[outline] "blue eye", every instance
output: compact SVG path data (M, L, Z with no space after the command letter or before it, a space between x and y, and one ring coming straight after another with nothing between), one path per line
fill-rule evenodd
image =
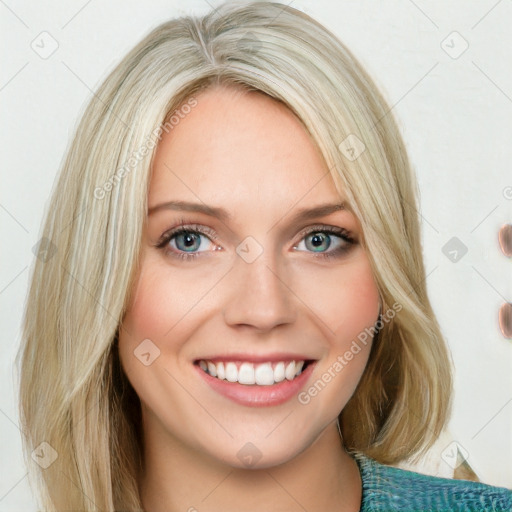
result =
M305 246L308 250L312 250L314 252L320 252L328 249L333 244L331 235L327 234L323 232L315 232L315 233L308 235L304 238L305 242Z
M300 250L305 247L306 251L310 251L318 255L329 258L339 256L348 251L357 242L342 228L337 228L329 226L317 227L309 229L301 241L293 248Z
M197 250L201 247L201 238L203 235L199 233L191 231L180 231L182 232L175 233L171 239L174 239L176 247L178 250L187 252Z
M170 255L186 259L193 259L201 252L208 251L208 244L213 244L211 238L215 239L215 234L209 229L194 225L189 227L181 226L164 233L156 245L157 247L165 250Z
M190 225L186 226L182 223L181 225L164 233L155 246L161 249L170 256L190 260L196 259L201 254L212 250L213 241L217 238L214 231L199 225ZM340 257L354 246L356 242L345 229L331 226L315 226L302 233L301 241L293 248L301 252L310 252L317 256L328 258L335 257Z

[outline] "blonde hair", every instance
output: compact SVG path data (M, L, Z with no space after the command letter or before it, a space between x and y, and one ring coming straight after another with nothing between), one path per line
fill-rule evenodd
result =
M362 224L365 245L381 296L383 313L396 303L402 307L393 320L383 324L374 341L368 365L355 392L339 417L345 446L389 465L425 452L440 433L449 415L452 383L449 355L427 296L417 206L417 187L397 125L387 104L364 69L336 37L304 13L279 3L226 4L203 17L184 17L163 23L147 35L108 76L84 112L53 191L42 233L44 249L33 266L23 323L22 344L18 356L20 375L20 418L24 427L25 456L45 511L84 510L141 510L136 476L143 460L140 445L140 410L138 398L120 368L117 350L118 333L137 271L142 234L147 212L147 200L152 154L159 138L194 107L195 97L205 88L217 85L236 86L261 92L285 104L300 119L318 147L337 186ZM44 441L50 445L58 457L46 470L33 463L30 453Z

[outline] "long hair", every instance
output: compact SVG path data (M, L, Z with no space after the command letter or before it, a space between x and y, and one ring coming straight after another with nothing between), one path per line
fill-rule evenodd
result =
M366 368L355 392L339 416L345 447L391 464L427 451L446 423L450 408L452 382L449 354L427 296L420 240L417 187L399 130L389 107L368 74L339 39L306 14L278 3L256 2L224 5L202 17L187 16L165 22L150 32L110 73L85 109L55 184L42 228L39 254L33 265L23 321L22 342L17 358L20 372L20 419L23 425L25 458L44 511L85 510L141 510L136 476L142 462L140 404L120 366L117 348L118 334L138 268L142 234L147 215L147 199L153 154L159 139L195 107L199 93L212 85L234 85L266 94L287 106L301 121L321 153L337 187L362 224L363 240L381 296L383 315L398 303L400 309L391 321L380 323ZM48 454L50 464L37 464L30 455L36 447Z

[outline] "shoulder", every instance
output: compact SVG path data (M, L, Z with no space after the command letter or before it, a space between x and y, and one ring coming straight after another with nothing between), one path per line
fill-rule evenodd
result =
M477 482L430 476L407 470L384 465L360 453L351 454L357 462L360 470L363 486L361 512L408 512L432 510L437 511L478 512L512 512L512 490Z

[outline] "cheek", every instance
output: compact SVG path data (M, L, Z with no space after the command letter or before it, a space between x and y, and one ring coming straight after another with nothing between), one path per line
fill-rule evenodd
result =
M332 418L338 415L353 394L364 372L372 346L373 330L378 317L380 297L369 261L364 253L360 253L347 266L341 265L328 274L320 274L315 280L316 290L322 289L324 293L318 293L312 302L315 315L322 319L316 325L322 325L326 344L326 355L315 370L310 386L300 393L298 397L300 403L312 414L320 418Z
M194 320L204 307L206 302L205 297L215 283L214 277L207 267L201 268L197 267L192 274L172 268L160 259L149 256L145 259L137 281L134 293L123 322L126 336L131 345L136 344L147 338L171 345L175 349L180 348L180 340L186 339L185 334L190 334L196 324Z
M174 340L172 348L179 351L179 337L175 333L185 324L179 322L190 308L188 304L192 298L186 296L188 288L180 289L180 294L173 293L173 289L176 284L173 280L168 278L157 265L152 266L145 260L137 280L132 297L125 315L119 337L119 353L122 365L128 377L140 396L148 384L147 379L156 379L155 368L167 359L169 355L169 344L166 340ZM152 361L157 361L156 365L152 364L146 368L137 357L138 353L142 354L149 353Z
M167 425L173 425L173 419L168 417L167 404L171 395L175 402L173 411L177 414L185 414L178 404L185 404L189 397L171 376L174 372L191 371L186 366L190 359L186 354L187 342L201 325L205 314L205 297L214 284L211 273L197 268L194 276L173 267L160 258L145 254L122 325L119 336L119 355L122 367L129 380L146 409L146 414L150 411L158 411L157 416ZM188 389L193 390L192 385L187 385ZM144 354L150 354L145 361Z
M368 259L361 248L347 261L326 271L320 268L316 271L308 270L301 273L305 278L300 279L297 294L317 319L316 323L323 327L326 339L330 340L333 344L344 344L350 339L356 338L358 334L366 328L371 327L377 320L379 309L379 291Z

